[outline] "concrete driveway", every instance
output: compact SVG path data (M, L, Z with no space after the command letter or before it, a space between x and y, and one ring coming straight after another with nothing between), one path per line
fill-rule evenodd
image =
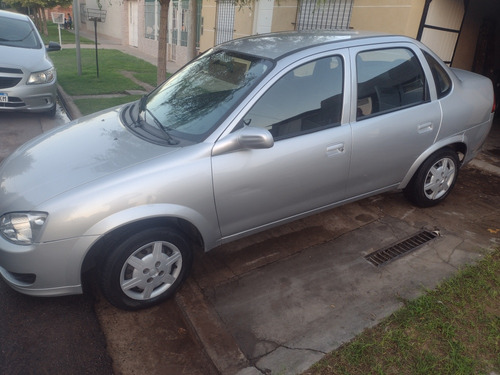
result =
M500 245L500 125L496 123L481 158L462 170L455 189L443 204L429 209L416 208L407 202L401 193L387 193L341 207L234 242L197 257L191 277L177 295L175 301L194 337L198 339L218 373L231 375L284 374L297 374L304 371L330 351L334 350L367 328L376 324L402 306L404 300L414 298L451 276L463 265L475 262L488 250ZM107 313L98 313L108 342L108 349L124 374L132 366L130 351L124 350L122 333L112 323L129 321L131 314L118 311L102 300L98 305L98 311L113 311L112 320ZM386 264L376 267L365 259L369 253L397 244L423 230L427 230L438 235L422 246ZM146 313L133 313L138 328L150 320ZM155 309L155 316L165 316L170 312L165 304ZM141 329L129 326L128 336L141 335ZM161 338L152 329L147 337L152 343Z

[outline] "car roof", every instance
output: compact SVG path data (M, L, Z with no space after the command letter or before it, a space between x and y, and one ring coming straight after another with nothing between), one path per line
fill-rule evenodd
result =
M237 39L218 45L215 49L221 49L258 56L271 59L277 59L298 51L326 44L338 44L348 41L352 41L352 45L363 44L363 39L366 44L367 39L377 38L382 38L386 41L390 41L403 40L407 41L411 39L403 36L386 34L378 32L359 31L351 30L306 30L302 31L295 31L261 34Z
M29 17L26 15L13 12L9 11L0 10L0 17L3 17L8 18L21 20L25 21L29 20Z

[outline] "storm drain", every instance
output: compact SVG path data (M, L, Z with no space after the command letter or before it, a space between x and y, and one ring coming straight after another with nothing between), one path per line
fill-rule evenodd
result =
M439 236L439 231L430 231L424 230L404 240L386 248L380 249L366 256L364 258L377 267L390 262L410 252L419 248L433 239Z

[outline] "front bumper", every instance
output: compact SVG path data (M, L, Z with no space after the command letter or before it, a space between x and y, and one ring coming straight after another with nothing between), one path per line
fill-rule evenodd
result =
M85 255L97 238L91 236L63 240L46 243L35 244L28 246L15 245L0 237L0 274L7 284L18 292L35 296L58 296L82 293L81 276L81 269Z
M16 111L39 112L43 112L51 110L56 105L57 87L55 79L51 84L31 85L20 85L6 89L0 89L0 93L4 93L8 95L8 102L0 102L0 111L8 111L12 112Z

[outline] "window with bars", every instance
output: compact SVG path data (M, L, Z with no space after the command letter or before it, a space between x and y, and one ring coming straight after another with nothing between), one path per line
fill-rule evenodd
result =
M298 15L297 14L296 30L319 29L346 29L349 27L352 9L353 0L327 0L323 1L311 0L300 0Z
M169 26L170 39L170 43L173 44L183 46L187 46L188 33L189 11L189 0L183 0L181 1L172 1L171 10L171 26Z
M160 5L158 1L154 0L146 0L144 5L145 21L145 38L156 40L158 39L159 26L160 22Z
M217 0L217 12L216 35L216 45L233 39L234 27L234 22L235 6L233 0Z

